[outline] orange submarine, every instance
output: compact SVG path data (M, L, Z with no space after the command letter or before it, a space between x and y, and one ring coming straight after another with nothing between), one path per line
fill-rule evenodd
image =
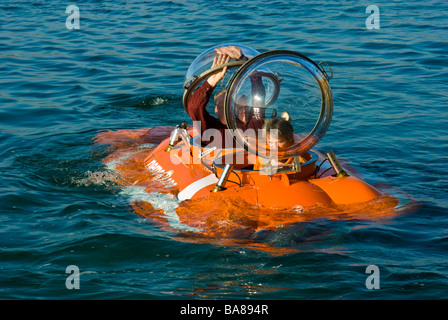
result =
M126 187L134 210L166 230L174 231L178 235L189 235L181 240L194 242L209 241L260 249L274 253L283 251L276 247L255 241L257 232L276 229L318 218L343 219L378 219L389 218L401 213L398 198L364 181L351 170L343 166L333 152L323 152L314 148L327 131L332 117L333 103L328 74L322 63L318 64L302 54L285 50L277 50L261 53L249 47L236 44L225 44L208 49L198 56L188 69L184 87L183 103L185 110L194 92L212 75L227 69L222 85L225 121L233 140L232 147L203 144L200 129L185 122L175 127L99 132L95 142L109 144L112 151L103 162L117 174L116 182ZM294 144L284 149L273 147L267 143L262 127L249 133L241 129L238 113L242 95L252 115L255 108L262 111L264 121L276 118L278 113L286 114L294 130ZM212 67L217 50L226 46L237 46L246 58ZM254 90L254 78L263 86L263 90ZM265 165L257 166L260 161ZM285 254L289 249L283 248Z

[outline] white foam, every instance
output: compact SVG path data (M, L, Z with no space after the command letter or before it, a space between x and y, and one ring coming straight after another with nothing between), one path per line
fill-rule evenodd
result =
M176 210L181 202L174 195L167 193L147 193L144 187L134 186L129 186L124 189L120 194L128 197L130 201L144 201L149 203L156 209L161 209L165 214L167 219L170 226L181 231L201 232L202 230L189 226L181 222L178 215L177 216Z
M135 154L140 151L130 151L119 157L107 163L106 164L106 168L109 170L115 171L116 169L117 164L118 164L126 160L135 155ZM155 147L157 145L150 143L144 143L140 145L135 148L139 150L144 149L151 149Z
M151 149L157 146L156 144L150 143L145 143L140 145L136 148L141 149Z
M165 99L160 97L156 97L155 100L154 98L151 104L154 106L156 106L164 104L166 101L167 103L167 99Z
M127 159L134 155L137 152L129 152L124 155L105 164L107 169L112 171L116 171L116 165L122 162L122 161Z
M87 187L94 186L112 186L118 182L120 178L117 173L112 171L107 170L105 171L98 171L90 172L92 171L87 171L84 178L72 178L72 182L79 186L83 186Z

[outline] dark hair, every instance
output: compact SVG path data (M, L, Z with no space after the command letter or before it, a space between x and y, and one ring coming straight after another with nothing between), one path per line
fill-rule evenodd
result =
M278 138L284 140L287 145L291 145L294 144L294 131L293 127L290 122L286 120L283 118L274 118L272 119L266 120L263 126L263 128L267 134L272 130L278 130Z

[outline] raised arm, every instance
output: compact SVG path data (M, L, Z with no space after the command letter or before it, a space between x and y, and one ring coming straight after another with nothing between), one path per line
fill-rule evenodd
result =
M227 67L224 67L221 71L211 76L207 79L207 81L213 89L215 88L218 83L222 80L227 71ZM216 67L223 64L228 63L230 59L230 57L224 54L218 54L218 56L215 56L213 61L212 68Z

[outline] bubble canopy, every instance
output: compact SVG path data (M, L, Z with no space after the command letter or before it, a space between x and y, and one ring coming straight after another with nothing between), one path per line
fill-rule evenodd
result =
M263 53L258 55L241 66L230 81L225 100L225 114L228 127L233 130L235 139L250 152L265 157L273 157L284 158L305 153L318 143L325 134L329 126L332 117L333 103L331 91L326 75L321 67L305 56L295 52L283 50L276 50ZM257 138L241 129L241 101L245 102L245 107L249 109L253 117L256 113L264 121L250 127L254 129L262 129L272 118L281 117L286 111L294 133L294 142L277 150L270 149L258 134ZM279 130L278 135L279 142L282 134Z
M222 85L226 91L224 102L224 111L226 123L238 143L246 148L248 152L266 158L285 158L304 154L317 144L326 133L332 118L333 102L327 74L323 68L304 55L292 51L278 50L261 53L249 47L236 44L225 44L210 48L197 57L190 66L185 79L184 105L186 109L189 98L194 90L211 75L220 71L227 65L228 71ZM265 131L274 118L281 118L285 112L289 117L288 131L293 135L293 140L286 145L278 145L274 148L267 141L270 132ZM232 61L223 65L211 68L218 47L229 46L239 46L245 57L250 58L246 61ZM279 128L277 138L280 143L282 136L282 132Z
M240 48L243 55L249 59L260 54L257 50L247 46L233 43L227 43L212 47L204 51L198 56L195 59L189 67L186 74L184 84L184 90L183 104L185 109L186 109L190 96L199 85L210 76L220 71L227 65L228 70L226 76L223 80L223 84L227 82L228 87L228 79L230 79L232 75L230 70L238 68L243 65L245 61L231 61L226 64L212 68L214 58L217 54L216 49L223 47L236 46Z

